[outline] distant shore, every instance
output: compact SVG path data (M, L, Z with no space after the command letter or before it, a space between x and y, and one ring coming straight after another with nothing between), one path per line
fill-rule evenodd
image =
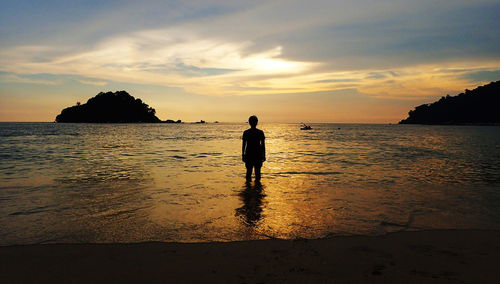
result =
M413 283L444 282L493 283L498 281L498 264L500 256L500 231L472 230L439 230L435 231L401 232L376 237L364 236L341 237L313 240L274 240L216 243L162 243L156 242L128 244L50 244L0 247L0 273L4 283L110 283L140 283L144 282L191 283L313 283L321 282L376 283Z
M500 96L498 96L500 89L500 81L496 81L483 86L480 86L471 91L466 89L464 93L453 96L448 95L432 103L419 105L414 110L410 110L407 118L400 121L399 124L419 124L442 125L498 125L500 122L500 116L498 110L496 109L500 102Z
M413 123L414 126L415 125L420 125L439 126L500 126L500 123L457 123L441 124L423 123ZM412 125L412 124L399 124L402 125Z

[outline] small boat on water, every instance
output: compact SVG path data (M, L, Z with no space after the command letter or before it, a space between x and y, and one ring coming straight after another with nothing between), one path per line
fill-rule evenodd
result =
M312 127L303 123L302 124L302 128L301 126L300 130L311 130L312 128Z

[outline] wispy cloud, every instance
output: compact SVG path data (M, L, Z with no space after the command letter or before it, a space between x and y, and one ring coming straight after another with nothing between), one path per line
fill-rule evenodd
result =
M229 42L213 39L200 38L193 34L171 30L154 30L137 32L131 35L111 38L97 44L92 48L79 53L65 52L56 56L49 57L45 54L56 54L59 47L33 46L18 47L1 51L0 56L5 57L2 71L18 73L35 73L48 72L54 74L72 74L109 80L161 85L185 88L196 93L215 94L222 95L237 91L230 88L237 85L241 86L258 77L266 76L266 79L277 76L292 75L307 72L315 63L288 60L282 57L282 47L280 46L254 53L249 53L245 50L251 46L252 42ZM44 60L35 60L43 54ZM205 82L199 77L208 77Z
M97 86L104 86L108 84L108 83L104 81L100 81L84 80L79 80L77 81L83 84Z
M349 70L325 70L325 63L297 61L284 58L284 47L278 46L257 52L247 51L255 44L249 41L243 42L231 42L201 37L186 31L164 29L142 31L128 35L108 39L83 52L56 52L60 47L34 46L3 50L0 54L6 63L2 65L1 70L18 74L31 73L72 74L100 80L79 80L80 83L101 86L106 85L106 80L158 85L183 88L189 92L206 95L238 95L312 92L356 88L361 92L381 97L398 97L403 98L423 96L454 90L459 86L467 85L467 80L473 78L468 73L495 71L500 61L462 61L404 66L398 68ZM12 75L10 81L30 83L58 84L54 81L40 80Z
M28 76L30 77L14 74L7 73L9 74L3 73L5 74L0 74L0 81L7 83L16 83L29 84L50 85L60 85L63 81L59 79L54 80L46 79L40 79L35 77L37 76Z

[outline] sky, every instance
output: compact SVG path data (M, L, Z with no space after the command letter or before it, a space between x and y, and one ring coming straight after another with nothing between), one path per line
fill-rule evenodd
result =
M100 92L125 90L155 108L158 117L163 120L170 119L243 122L252 114L259 116L259 121L286 122L394 123L406 117L409 110L423 103L428 103L448 94L453 95L500 79L500 2L491 0L349 1L236 1L232 0L198 1L79 1L43 1L5 0L0 2L0 121L53 121L62 109L87 100Z

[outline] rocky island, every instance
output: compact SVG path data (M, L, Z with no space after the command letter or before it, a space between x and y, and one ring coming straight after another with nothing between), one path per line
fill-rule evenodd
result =
M101 92L94 97L90 98L87 102L83 104L77 103L76 105L63 109L60 114L56 117L55 121L61 123L158 123L162 122L155 114L156 112L154 108L150 107L138 98L136 99L125 91L119 91L115 92ZM170 120L166 120L167 124L175 121ZM180 122L179 120L175 122Z
M438 101L428 104L423 104L410 111L408 118L401 120L398 124L433 124L448 125L471 124L500 124L500 81L496 81L483 86L478 87L472 91L468 90L456 96L449 96L443 97Z

